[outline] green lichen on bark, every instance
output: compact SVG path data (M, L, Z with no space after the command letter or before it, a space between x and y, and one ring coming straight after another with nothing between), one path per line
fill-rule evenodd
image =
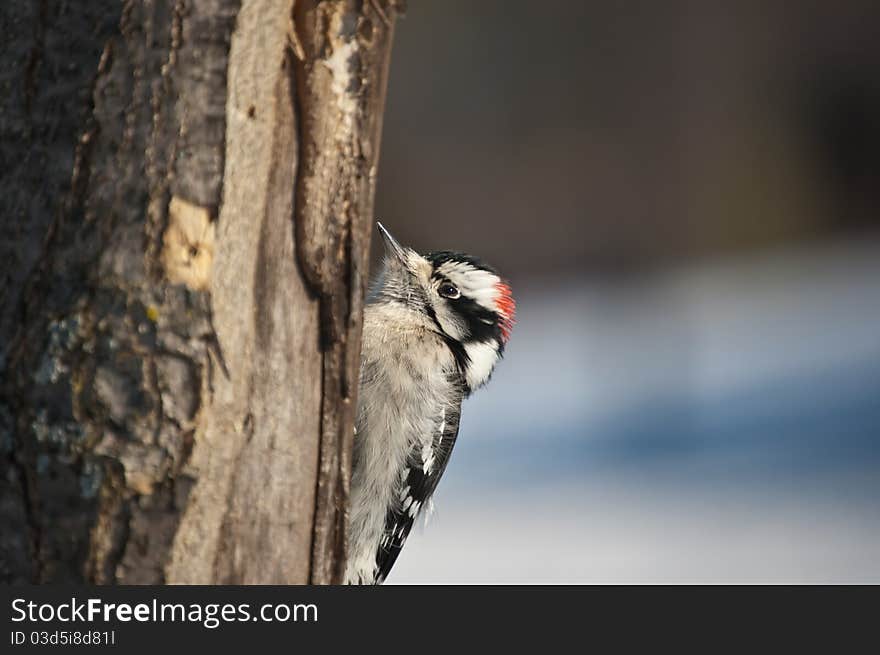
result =
M212 338L209 295L166 282L156 261L157 242L165 228L170 186L202 203L219 204L223 154L223 113L213 99L202 122L197 94L225 101L224 60L238 3L229 0L182 2L125 2L90 74L80 81L86 90L84 126L71 158L72 182L51 189L63 197L46 223L45 244L28 283L21 280L17 331L10 329L3 376L8 432L7 485L19 488L20 512L10 508L10 518L25 526L27 549L20 542L6 578L38 581L162 582L164 564L190 483L184 470L194 437L195 420L208 374L208 345ZM51 15L60 36L73 10ZM209 62L186 53L205 47L213 48ZM190 160L213 164L187 168ZM52 49L45 38L33 47ZM45 63L53 54L47 51L37 55ZM48 148L53 147L51 134L43 136Z

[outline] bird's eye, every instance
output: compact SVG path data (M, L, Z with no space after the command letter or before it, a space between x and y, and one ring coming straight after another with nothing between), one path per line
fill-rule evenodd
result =
M453 285L449 283L444 283L439 286L438 292L441 296L450 299L456 299L460 297L460 291Z

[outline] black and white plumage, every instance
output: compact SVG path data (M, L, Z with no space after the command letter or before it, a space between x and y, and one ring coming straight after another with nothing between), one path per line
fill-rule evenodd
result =
M383 267L365 307L359 397L357 410L349 525L349 553L346 574L347 583L380 584L391 570L417 518L429 509L432 497L448 463L457 435L462 400L487 382L502 354L513 324L515 307L509 287L493 269L472 256L446 251L423 255L401 245L379 224L387 248Z

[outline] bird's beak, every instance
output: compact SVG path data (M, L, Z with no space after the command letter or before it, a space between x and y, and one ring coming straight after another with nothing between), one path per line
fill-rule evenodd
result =
M385 246L385 250L387 254L392 255L402 264L406 264L406 255L404 250L396 240L390 233L381 223L377 221L378 228L383 238Z

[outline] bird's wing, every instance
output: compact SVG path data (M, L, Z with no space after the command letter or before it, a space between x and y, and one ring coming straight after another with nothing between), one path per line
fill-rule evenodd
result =
M390 571L396 560L408 536L417 517L431 498L445 470L458 434L459 426L461 398L459 398L453 407L447 408L438 419L435 426L435 433L429 445L414 448L410 454L407 468L402 471L400 489L398 502L394 503L387 513L383 537L376 556L377 570L376 583L381 583Z

